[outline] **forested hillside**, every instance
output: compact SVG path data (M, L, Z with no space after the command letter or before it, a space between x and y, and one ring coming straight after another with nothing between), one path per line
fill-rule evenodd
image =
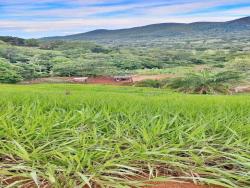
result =
M170 39L175 39L175 40L180 38L191 39L195 36L197 38L220 38L224 39L234 37L245 36L250 35L250 17L246 17L239 19L235 20L226 22L197 22L188 24L180 23L168 23L156 24L140 27L131 28L127 29L113 30L106 30L102 29L89 32L66 36L60 37L55 37L43 38L43 40L87 40L94 41L98 43L105 43L111 44L116 43L123 44L129 42L136 42L144 44L147 41L167 41Z
M212 72L231 71L236 71L243 75L244 81L249 81L250 59L250 35L243 35L242 32L246 33L249 32L249 18L242 19L224 23L195 23L186 25L180 24L171 24L155 25L132 29L138 34L163 31L165 27L172 28L181 30L187 27L196 32L198 27L200 31L214 30L213 35L201 36L197 33L186 37L185 34L175 38L169 37L162 38L157 35L142 43L135 40L126 40L123 36L133 39L130 35L125 34L131 30L110 31L96 31L82 35L94 37L98 42L98 36L101 37L103 33L106 33L104 39L109 39L109 36L116 37L120 36L123 41L121 44L116 43L88 42L80 40L75 41L55 40L50 41L44 40L28 39L24 39L13 37L0 37L0 82L9 83L15 83L24 80L29 80L42 77L53 77L58 76L62 77L81 76L116 75L143 74L169 74L182 75L188 72L196 72L202 69L206 69ZM215 32L219 28L218 24L225 31L235 33L233 37L223 37ZM144 32L137 32L142 30Z

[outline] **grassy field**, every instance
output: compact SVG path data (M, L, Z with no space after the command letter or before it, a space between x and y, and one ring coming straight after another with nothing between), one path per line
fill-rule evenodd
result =
M227 187L250 187L250 95L234 96L205 96L177 94L164 90L124 87L80 85L0 85L0 179L3 187L8 187L4 183L8 182L10 187L16 187L23 184L58 187L82 187L86 184L91 185L95 183L103 186L126 187L147 183L147 179L158 178L159 181L168 179L220 185Z

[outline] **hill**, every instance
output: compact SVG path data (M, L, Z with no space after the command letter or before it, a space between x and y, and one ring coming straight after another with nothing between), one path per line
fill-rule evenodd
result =
M149 25L140 27L136 27L127 29L111 30L107 30L103 29L91 31L86 33L57 37L53 37L43 38L43 40L86 40L102 42L109 42L140 41L161 39L168 38L178 38L203 37L214 37L218 38L236 36L242 37L250 34L250 17L246 17L240 19L224 22L197 22L188 24L182 23L165 23Z
M47 40L23 39L15 37L0 37L0 82L7 83L12 83L46 77L76 77L129 75L140 74L173 74L176 76L181 76L191 71L198 72L203 69L207 69L214 73L234 70L243 74L242 79L248 83L250 80L249 74L250 44L250 39L249 18L242 18L242 19L225 22L199 22L187 24L173 23L158 24L141 27L119 30L97 30L83 34L54 38L47 38ZM61 40L54 41L56 38Z

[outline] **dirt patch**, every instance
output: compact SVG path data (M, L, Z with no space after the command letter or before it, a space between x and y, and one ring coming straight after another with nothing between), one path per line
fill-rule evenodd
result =
M194 67L194 71L198 71L199 72L204 71L204 70L209 68L209 66L205 65L197 65Z
M224 187L212 185L197 185L193 183L187 182L152 182L147 184L150 184L141 188L222 188ZM10 178L10 179L3 181L3 184L7 186L16 182L17 181L23 180L23 185L19 186L22 188L35 188L37 187L35 183L31 180L20 178ZM42 181L40 187L43 188L52 188L52 186L46 181L43 182ZM93 186L93 188L99 188L102 186L95 185L97 186ZM87 185L82 188L90 188Z
M63 83L88 84L94 84L119 85L129 85L134 82L128 80L120 81L116 81L113 77L103 76L100 76L96 77L58 77L40 78L21 82L20 84L31 84L50 83Z
M122 81L117 81L112 77L104 76L100 76L98 77L89 77L87 81L88 84L102 84L106 85L104 84L109 85L128 85L132 83L131 81L126 81L128 80Z
M162 74L158 75L136 75L132 76L133 82L139 82L145 80L160 80L164 79L173 78L174 76L175 75L167 74Z
M50 83L67 83L86 84L93 84L120 85L132 85L132 83L139 82L145 80L160 80L174 77L174 75L166 74L161 74L159 75L135 75L131 77L133 79L129 80L121 80L117 81L114 77L108 76L88 77L57 77L41 78L25 81L24 81L19 84L31 84Z
M14 177L12 178L8 178L4 180L1 180L0 183L0 187L1 185L5 186L9 186L11 185L22 188L37 188L37 186L34 181L28 178L18 177ZM48 181L42 181L41 180L39 188L40 187L41 188L52 188L52 186L50 186ZM17 184L21 183L20 184L20 185Z
M150 180L145 176L135 177L131 176L133 177L128 177L125 179L130 180L132 181L130 182L136 181L138 184L140 181L145 183L143 184L147 186L141 186L141 188L225 188L221 186L196 184L190 181L180 180L167 180L162 179L161 181L154 179ZM0 188L2 184L2 186L6 186L17 183L17 186L19 182L20 188L35 188L37 187L35 183L32 179L25 177L15 176L17 177L1 177L0 175ZM40 188L50 188L54 187L48 182L50 181L43 179L39 179ZM101 188L101 186L97 184L95 183L97 182L90 182L93 188ZM135 188L136 185L131 184L130 188ZM91 188L87 185L85 185L81 188ZM63 183L65 179L63 177L62 180L62 184Z
M220 186L206 185L197 185L193 183L188 183L182 182L184 183L178 182L164 182L166 183L159 182L156 182L152 183L152 185L143 187L144 188L224 188Z
M238 86L233 88L232 91L235 93L250 93L250 85L246 85L248 86Z

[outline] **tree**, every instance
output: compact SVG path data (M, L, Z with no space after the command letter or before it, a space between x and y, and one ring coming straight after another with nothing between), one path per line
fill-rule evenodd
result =
M34 39L28 39L26 40L25 41L25 46L32 47L38 47L39 45L39 44L38 40Z
M35 78L38 78L40 76L39 71L39 66L35 65L31 63L19 63L14 65L18 67L17 70L18 74L20 74L24 80L31 80Z
M44 54L39 54L34 56L31 60L31 64L32 63L39 66L40 70L41 71L39 71L41 75L47 76L51 76L52 74L53 67L53 63L52 61L53 57L54 57L56 56L52 53L42 53Z
M14 66L9 63L4 61L1 58L0 61L0 83L16 83L22 80L22 78L20 74L19 75L17 71L16 71Z
M60 76L67 76L65 77L75 76L77 71L76 65L75 65L71 62L67 61L69 62L64 62L56 64L53 68L53 71L55 75Z
M178 78L174 78L167 86L176 90L188 93L208 94L221 93L225 93L229 92L229 89L227 85L230 81L238 80L241 76L236 72L229 71L213 74L211 73L206 70L199 73L192 73L188 74L184 77Z
M2 36L0 36L0 40L1 40L12 45L23 46L25 43L25 39L20 38L16 37Z
M138 82L134 85L137 87L148 87L157 88L161 88L163 83L164 82L162 82L158 80L144 80L139 82Z

